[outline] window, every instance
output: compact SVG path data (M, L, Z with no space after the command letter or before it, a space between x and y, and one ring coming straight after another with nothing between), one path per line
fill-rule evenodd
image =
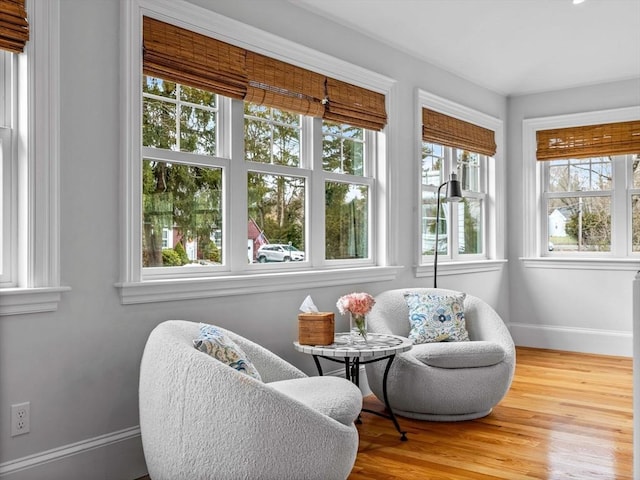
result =
M177 23L193 25L197 33L149 17L153 1L145 2L144 10L136 0L123 6L130 22L126 39L129 75L126 83L132 100L125 122L133 126L122 129L131 139L125 157L124 181L128 191L124 214L128 220L124 241L122 301L126 303L235 294L284 288L300 288L301 282L283 275L296 271L299 279L320 277L320 284L352 283L354 276L345 269L367 269L367 280L376 281L395 275L395 269L386 267L387 256L378 243L382 206L376 172L386 170L385 151L378 146L386 120L385 95L391 85L388 80L342 62L294 46L289 56L307 64L315 56L318 69L339 67L365 86L357 86L237 47L215 39L219 35L243 45L260 45L273 40L237 23L232 27L213 12L196 17L175 6L171 13ZM207 44L206 68L197 67L199 49L190 54L165 48L165 36L179 36L182 45ZM141 29L145 49L138 48ZM269 282L259 281L261 275L269 275ZM188 285L179 279L198 280ZM136 97L143 108L135 109ZM164 290L155 282L162 279ZM142 50L143 56L130 54Z
M422 127L420 145L421 158L420 175L419 266L416 270L418 276L430 274L436 247L438 252L439 264L445 267L443 272L460 270L452 265L476 264L474 268L489 270L495 269L503 257L504 237L497 234L497 227L503 220L502 192L497 188L497 179L505 173L497 167L498 151L502 143L502 122L425 92L420 92L420 116ZM445 196L446 188L440 190L441 208L439 220L436 225L438 189L451 178L451 174L456 174L463 192L463 199L458 202L447 202ZM438 241L436 246L436 228Z
M636 268L624 265L625 260L635 260L640 249L640 217L638 169L640 164L640 111L636 108L622 109L526 120L524 124L525 192L525 245L527 256L524 263L529 266L546 266L553 262L559 265L570 265L579 268Z
M541 225L541 231L546 233L547 251L543 253L550 256L573 255L610 255L616 252L623 256L640 251L639 232L640 207L637 194L633 193L637 186L638 169L639 159L638 155L615 155L581 159L551 160L543 163L543 177L545 181L543 200L543 210L546 214L546 224ZM632 228L618 228L622 235L613 235L616 225L630 225Z
M16 204L14 194L15 184L14 173L17 166L16 158L16 152L12 146L16 144L13 139L16 133L14 114L15 108L16 92L14 77L17 73L14 66L15 54L7 51L0 51L0 79L2 79L0 95L0 183L2 187L0 201L0 286L15 286L16 252Z
M267 263L258 261L258 250L264 243L287 244L300 251L308 251L306 236L309 230L307 202L324 202L324 248L309 252L317 260L369 260L371 248L369 238L370 192L375 185L372 177L364 174L368 167L366 145L374 141L375 133L362 128L322 120L321 128L314 128L315 118L234 99L154 77L144 76L142 87L143 108L142 125L143 158L142 163L143 216L142 221L142 264L150 276L161 267L178 267L209 266L224 269L237 269L226 250L224 217L240 218L242 212L233 203L224 208L224 176L230 176L234 166L229 160L217 157L218 143L222 152L226 149L225 138L218 140L216 130L219 123L232 124L224 115L233 109L232 102L242 104L244 111L243 129L230 127L231 143L236 136L243 141L246 178L247 221L254 229L248 228L248 238L239 239L243 249L246 241L250 249L249 263ZM308 194L307 184L316 176L324 181L324 191L314 196ZM312 143L323 144L322 159L304 158L301 151L312 152ZM184 276L188 269L163 270L159 274ZM227 103L227 108L218 109L219 103Z
M0 283L0 315L12 315L56 310L62 292L70 289L60 286L59 269L59 224L58 143L59 83L58 66L59 44L59 1L33 2L27 0L26 7L30 18L39 18L29 27L25 11L13 18L20 26L16 29L5 29L0 36L0 77L2 81L0 107L0 174L2 189L0 201L0 241L2 248ZM24 1L13 2L9 11L15 12L24 7ZM19 33L13 38L10 33ZM30 28L33 33L30 41ZM35 98L42 99L36 103Z
M548 221L548 250L555 253L578 252L611 252L611 226L613 191L613 159L609 157L597 157L599 158L558 160L548 162L544 165L546 182L546 187L544 196Z
M486 166L489 157L463 150L423 141L422 180L422 252L423 262L430 261L434 253L435 241L437 194L438 187L449 178L449 173L456 173L461 182L464 198L457 203L447 203L441 194L441 216L438 227L438 255L442 258L448 257L453 260L468 258L486 258L484 235L486 214L484 213L486 193Z

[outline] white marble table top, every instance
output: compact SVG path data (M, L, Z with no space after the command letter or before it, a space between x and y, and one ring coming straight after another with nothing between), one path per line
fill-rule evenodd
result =
M367 358L371 359L393 355L410 350L414 343L409 339L401 336L385 334L368 333L368 342L349 344L349 332L343 333L336 333L334 337L334 343L330 345L305 345L298 342L294 342L294 348L298 351L313 355L329 357L352 358Z

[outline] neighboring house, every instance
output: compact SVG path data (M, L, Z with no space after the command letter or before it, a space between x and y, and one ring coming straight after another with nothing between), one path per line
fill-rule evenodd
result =
M263 231L251 217L248 222L248 258L250 263L256 262L256 254L259 248L263 245L269 243L269 242Z
M567 237L566 228L566 224L568 219L559 209L555 209L549 216L549 236L558 237Z

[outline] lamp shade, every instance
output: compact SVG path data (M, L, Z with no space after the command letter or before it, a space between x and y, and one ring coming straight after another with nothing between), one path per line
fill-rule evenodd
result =
M459 180L457 180L457 175L453 173L450 175L450 179L447 183L447 194L446 196L449 201L460 201L463 197L462 191L461 184Z

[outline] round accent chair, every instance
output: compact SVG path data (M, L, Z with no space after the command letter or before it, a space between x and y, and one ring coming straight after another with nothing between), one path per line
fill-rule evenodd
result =
M458 421L474 419L488 415L492 409L506 394L511 384L515 368L515 346L507 327L492 307L477 297L466 295L463 301L465 322L469 341L439 342L415 344L412 350L396 355L388 373L387 390L390 405L396 414L410 418L433 421ZM376 297L376 303L368 317L368 328L370 332L391 334L410 337L411 328L409 307L404 293L444 296L459 295L457 291L428 288L408 288L385 291ZM372 391L379 398L383 398L384 365L373 363L366 365L367 380Z
M218 337L202 336L203 326L190 321L170 320L158 324L149 335L141 360L139 390L139 408L142 443L149 474L153 480L226 480L249 479L280 480L291 479L326 480L343 480L348 477L355 462L359 440L355 423L362 408L361 390L347 380L335 377L310 377L269 350L231 331L209 325L204 327L208 332L215 331Z

